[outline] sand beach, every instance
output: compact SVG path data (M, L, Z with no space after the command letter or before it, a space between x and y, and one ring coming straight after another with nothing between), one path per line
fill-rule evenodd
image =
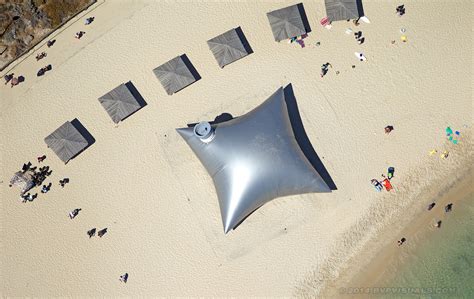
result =
M395 14L396 1L363 1L365 13L371 23L334 22L330 31L320 25L320 20L326 15L324 1L302 1L311 29L303 48L293 43L275 41L265 13L301 2L277 0L267 1L99 1L53 34L57 42L49 49L43 42L0 74L24 75L25 81L14 87L0 84L0 154L1 243L0 292L4 297L101 296L236 296L299 297L338 296L337 287L349 283L359 268L394 240L422 213L431 200L456 182L473 176L466 166L472 163L472 2L467 0L447 1L404 1L407 12L402 18ZM277 198L255 211L235 230L224 235L215 187L208 173L175 129L203 120L211 120L225 112L237 117L257 107L279 88L290 84L293 88L302 122L312 145L338 188L331 193L307 194ZM66 121L77 118L96 140L93 144L65 165L47 146L43 139ZM131 81L148 104L119 124L114 124L97 99L119 85ZM169 60L185 53L202 79L169 96L151 70ZM51 192L39 194L35 201L22 203L17 187L8 188L9 179L28 161L38 166L48 165L53 172L44 183L52 182ZM205 42L239 25L254 52L221 69ZM386 173L388 167L395 167L392 191L377 192L369 181ZM445 127L461 131L458 145L446 140ZM360 46L345 30L362 31L366 39ZM105 236L89 238L87 230L108 228ZM52 70L38 78L35 73L46 64L52 64ZM321 65L330 61L332 66L325 77L320 76ZM49 55L38 63L34 56L44 50ZM67 213L78 207L82 211L72 220ZM360 62L353 52L363 52L368 61ZM57 182L66 177L71 181L62 189ZM119 276L129 272L128 283L120 283ZM84 19L94 15L94 23L84 26ZM80 30L87 32L80 40L73 36ZM387 124L395 127L390 134L383 133ZM39 165L35 158L44 154L48 157ZM446 159L439 157L445 150L450 152Z

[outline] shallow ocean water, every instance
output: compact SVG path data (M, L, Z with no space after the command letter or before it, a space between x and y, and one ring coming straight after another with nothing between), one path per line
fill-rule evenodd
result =
M442 298L474 298L474 193L471 191L455 204L452 212L445 214L441 228L426 238L421 238L406 258L402 266L397 269L392 277L383 284L391 288L384 297L391 297Z

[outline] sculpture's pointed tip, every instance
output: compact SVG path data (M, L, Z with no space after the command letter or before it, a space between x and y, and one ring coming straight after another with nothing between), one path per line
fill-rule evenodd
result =
M231 230L230 227L226 227L225 225L224 229L224 233L226 234Z
M233 226L232 221L224 220L224 233L226 234L231 230L234 228L234 224Z

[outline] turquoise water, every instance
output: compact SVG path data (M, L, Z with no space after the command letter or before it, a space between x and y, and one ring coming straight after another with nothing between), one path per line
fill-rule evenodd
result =
M445 215L441 228L419 243L413 251L409 253L403 264L395 273L395 278L385 284L394 288L391 296L383 296L387 297L442 298L474 298L474 193L471 192L464 198L456 202L451 213Z

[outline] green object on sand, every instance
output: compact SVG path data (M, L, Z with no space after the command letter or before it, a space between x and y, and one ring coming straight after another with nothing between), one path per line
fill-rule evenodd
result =
M453 132L451 128L449 127L446 128L446 133L447 135L451 135Z

